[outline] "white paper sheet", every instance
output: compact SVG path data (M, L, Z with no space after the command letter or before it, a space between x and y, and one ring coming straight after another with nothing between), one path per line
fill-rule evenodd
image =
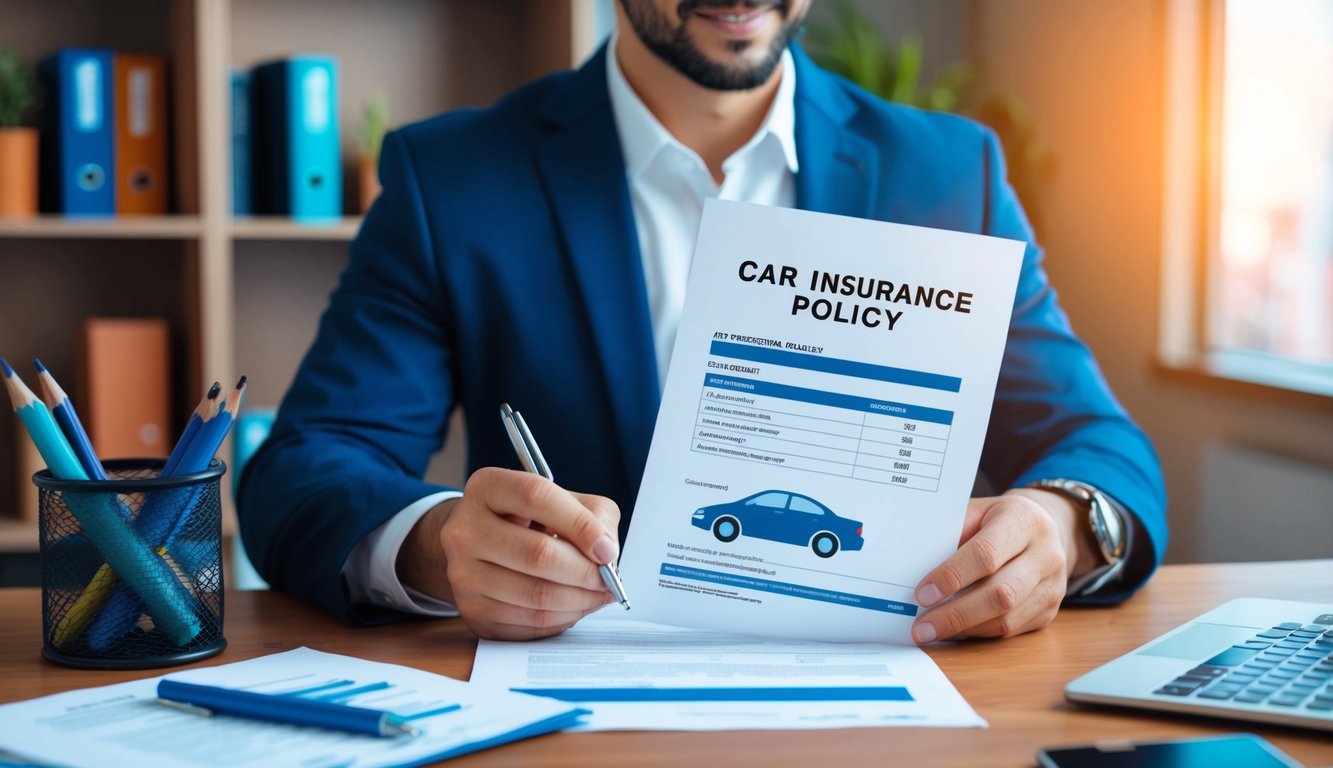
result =
M418 737L382 738L223 716L203 717L155 704L158 677L109 686L85 689L0 706L0 749L38 762L74 766L301 766L308 768L402 765L437 759L521 737L524 730L567 713L572 707L556 701L479 687L428 672L302 648L223 666L175 672L166 676L179 680L272 693L298 691L323 686L336 693L381 682L389 685L338 699L343 703L388 710L407 717L425 733ZM538 733L552 730L538 725Z
M704 212L684 309L646 469L620 567L636 618L726 631L844 641L909 641L916 583L956 549L991 410L1024 244L1010 240L709 199Z
M868 643L850 644L768 639L670 627L631 620L602 619L599 614L558 637L529 643L480 641L472 676L473 683L558 697L593 711L576 730L672 730L805 729L895 726L986 727L925 652L913 647Z

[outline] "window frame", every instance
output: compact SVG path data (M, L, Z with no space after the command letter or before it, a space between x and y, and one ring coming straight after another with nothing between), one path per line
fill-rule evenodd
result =
M1213 255L1219 253L1221 153L1220 127L1225 0L1169 0L1165 5L1163 116L1163 178L1161 283L1157 359L1159 369L1197 379L1226 381L1256 392L1294 394L1326 407L1333 396L1333 380L1327 366L1254 351L1214 349L1212 345L1222 322L1222 309L1212 299L1220 293L1221 274L1213 265Z

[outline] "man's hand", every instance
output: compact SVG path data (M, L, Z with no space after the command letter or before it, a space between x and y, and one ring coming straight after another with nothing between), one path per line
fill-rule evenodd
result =
M417 523L400 550L397 565L400 580L418 590L454 604L473 633L490 639L531 639L559 634L613 599L598 574L597 564L613 563L619 553L615 538L620 510L608 498L570 492L535 474L487 467L472 474L461 498L450 500L432 509Z
M915 641L922 644L952 637L1008 637L1039 629L1053 621L1072 575L1090 570L1097 563L1084 514L1072 502L1059 494L1033 489L1014 489L998 497L970 499L958 551L924 577L916 590L917 601L929 610L916 620L912 632Z

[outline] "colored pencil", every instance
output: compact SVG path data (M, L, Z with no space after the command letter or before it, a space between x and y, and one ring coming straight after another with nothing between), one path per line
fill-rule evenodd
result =
M52 375L39 359L35 359L34 364L38 371L38 379L45 403L52 413L88 476L95 480L103 480L107 479L103 466L97 456L85 430L78 417L71 401Z
M207 415L208 419L216 413L217 401L221 388L219 382L215 381L201 400L188 421L161 472L161 476L171 476Z
M198 432L185 452L174 474L190 474L205 471L226 437L243 401L248 380L247 376L242 376L222 407L215 417L202 424Z
M159 627L178 645L185 645L201 631L202 627L194 613L192 599L164 561L149 548L111 503L115 497L109 494L66 494L62 499L79 522L86 536L107 560L106 568L121 575L149 606ZM0 357L0 367L15 410L54 477L66 480L88 480L88 476L46 405L33 394L4 359ZM86 622L86 618L75 617L74 622ZM68 634L62 638L67 642L73 636Z
M87 480L88 476L45 403L36 397L5 359L0 357L0 366L13 407L51 472L56 478L74 480Z
M242 402L247 384L247 377L242 376L222 407L205 409L199 416L198 428L187 442L183 436L177 447L188 442L175 466L169 472L164 468L163 476L180 476L205 471L228 433ZM161 492L148 496L135 523L136 530L162 555L166 555L175 537L188 521L201 493L201 488L195 488L182 502L181 495ZM116 639L133 630L143 609L142 602L126 589L116 589L88 632L88 644L97 651L108 648ZM210 390L212 397L206 399L216 403L216 393Z

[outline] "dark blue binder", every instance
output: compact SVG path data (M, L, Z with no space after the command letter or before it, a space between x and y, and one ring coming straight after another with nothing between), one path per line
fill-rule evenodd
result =
M114 113L112 51L104 49L69 49L59 50L40 64L39 70L48 94L44 112L41 148L42 181L40 189L41 206L44 211L75 216L111 216L115 214Z
M337 67L334 59L322 56L302 55L260 65L254 69L251 80L252 152L254 178L253 201L255 213L291 216L300 220L320 220L340 217L342 209L341 159L338 122Z

